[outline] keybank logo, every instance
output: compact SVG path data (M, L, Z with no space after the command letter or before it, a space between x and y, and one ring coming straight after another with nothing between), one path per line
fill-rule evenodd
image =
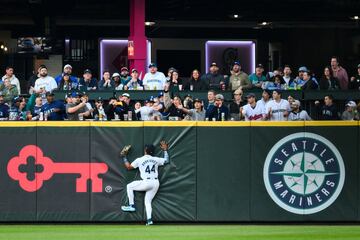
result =
M341 155L335 146L327 139L319 135L306 132L300 132L288 136L282 139L275 144L267 155L263 171L263 176L266 189L268 193L275 203L287 211L297 214L312 214L324 210L336 200L340 193L343 187L345 178L345 170L343 160Z
M20 150L19 155L9 160L7 167L7 171L11 179L19 182L20 187L26 191L31 192L37 191L43 186L44 182L50 180L54 174L77 174L76 183L76 192L87 192L87 183L89 179L91 182L91 192L102 192L103 186L103 182L99 175L100 174L105 174L108 170L107 164L103 163L59 163L53 162L50 158L45 156L42 150L37 145L27 145Z

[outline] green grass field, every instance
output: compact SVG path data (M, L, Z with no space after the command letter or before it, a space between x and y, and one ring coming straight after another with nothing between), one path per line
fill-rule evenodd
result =
M66 239L73 240L96 240L101 239L112 240L116 239L147 240L176 240L180 239L191 240L225 240L242 239L261 240L284 239L288 240L293 239L299 240L304 239L316 240L321 239L360 239L360 226L310 226L306 225L296 226L281 226L277 225L273 226L255 225L155 225L151 226L129 225L0 225L0 240L40 240L44 239L55 240L62 240Z

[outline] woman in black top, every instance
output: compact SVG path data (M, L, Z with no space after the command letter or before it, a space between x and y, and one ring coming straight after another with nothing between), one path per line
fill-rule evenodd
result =
M200 79L200 74L199 70L196 69L192 71L192 74L189 80L185 85L184 88L185 90L196 91L208 90L208 88L205 82Z
M321 90L330 90L339 89L339 81L337 78L333 77L333 73L331 67L327 66L324 69L324 73L321 79L320 80L319 85Z

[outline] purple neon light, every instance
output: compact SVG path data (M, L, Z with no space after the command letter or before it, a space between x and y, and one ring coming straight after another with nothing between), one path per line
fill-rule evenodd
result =
M209 59L209 55L210 47L215 46L227 47L230 46L244 46L251 47L251 60L250 58L251 64L251 71L254 72L255 72L256 54L256 46L254 41L206 41L205 46L205 64L206 68L205 71L208 71L210 65L211 59Z
M104 39L100 40L100 72L101 74L104 70L105 61L106 57L104 51L104 49L106 45L117 44L123 44L127 46L128 42L128 40L122 39ZM152 46L151 41L147 40L147 65L149 65L151 61L151 48Z

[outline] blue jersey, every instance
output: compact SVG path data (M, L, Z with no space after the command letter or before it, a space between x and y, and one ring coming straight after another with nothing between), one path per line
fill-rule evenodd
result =
M8 118L9 116L9 107L5 104L0 104L0 118Z
M56 82L59 87L59 85L61 80L63 76L63 74L61 74L57 76L56 75L55 80ZM69 77L71 82L74 83L78 84L76 83L78 83L78 79L75 77L70 75L70 77Z
M60 101L56 100L51 103L47 103L43 105L41 111L48 115L47 120L51 120L55 121L60 120L64 120L64 117L63 112L65 111L64 106L64 104ZM59 109L59 111L55 112L55 109Z

